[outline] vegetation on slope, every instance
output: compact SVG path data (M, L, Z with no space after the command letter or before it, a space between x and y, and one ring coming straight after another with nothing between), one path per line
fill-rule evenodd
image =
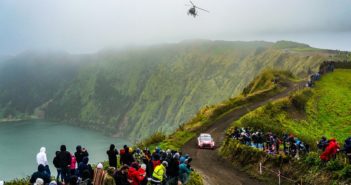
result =
M239 108L264 99L272 96L278 93L283 91L291 82L296 80L291 74L290 72L282 71L277 71L267 70L256 77L250 84L255 84L259 82L264 82L260 79L265 79L269 82L265 85L255 91L252 91L249 95L243 92L241 95L231 98L220 103L202 108L193 118L179 126L177 130L171 134L167 136L161 132L157 132L147 139L137 144L139 147L150 146L155 146L157 145L163 148L168 148L178 150L188 141L192 138L199 134L201 131L206 129L215 120L229 112ZM273 79L281 79L277 82L273 84ZM250 85L245 89L250 89Z
M349 82L351 79L351 70L337 69L333 73L329 73L323 76L321 81L317 82L314 88L301 90L286 98L273 102L247 114L237 121L226 132L231 133L235 126L254 127L252 128L261 129L266 132L272 132L282 136L285 133L291 133L308 143L315 150L315 144L323 134L329 138L334 136L341 144L350 134L350 116L351 104L350 100L351 92L351 87ZM235 163L243 165L247 171L256 175L258 174L257 167L259 161L268 167L279 170L283 173L298 180L302 178L305 183L315 184L319 183L323 184L344 183L349 181L350 170L351 166L345 163L344 156L338 156L338 160L328 162L326 165L320 162L318 153L312 152L299 161L292 161L287 158L278 157L269 155L264 152L240 144L236 141L229 138L223 143L221 150L221 154Z
M323 50L311 54L287 53L281 49L273 48L273 43L263 42L236 42L214 41L198 41L169 45L157 46L149 48L136 49L118 52L102 52L96 57L98 61L81 69L76 79L51 102L47 109L47 118L54 120L64 120L77 123L83 126L103 130L107 133L117 136L129 136L133 138L142 138L158 130L169 133L176 129L179 125L187 120L199 109L203 106L213 104L240 93L245 85L252 80L254 76L266 68L279 69L289 69L296 74L305 74L310 69L316 69L319 63L326 59Z
M0 98L0 118L28 118L34 114L44 116L49 120L70 122L102 131L119 137L128 136L132 138L143 138L157 130L161 130L169 134L187 120L203 106L216 103L240 93L245 86L259 73L266 68L279 69L289 69L296 75L304 75L309 71L317 70L318 64L338 53L331 51L312 48L314 52L305 52L312 47L302 44L284 41L275 43L265 42L242 42L204 41L189 41L176 44L162 45L145 48L128 49L119 51L106 50L96 54L77 56L63 53L55 54L48 54L28 53L1 63Z

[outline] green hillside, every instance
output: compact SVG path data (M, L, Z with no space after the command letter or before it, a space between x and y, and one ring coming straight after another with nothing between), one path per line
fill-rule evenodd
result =
M8 57L0 63L0 121L2 120L7 121L13 119L28 119L33 116L35 109L53 98L61 89L65 88L74 77L79 67L79 63L73 62L71 56L65 53L49 53L44 55L36 53L28 52L12 58Z
M326 58L323 50L308 55L296 53L288 53L281 49L274 48L274 43L262 42L236 42L214 41L197 41L168 45L156 46L149 48L134 49L117 53L113 52L105 52L99 53L97 62L81 69L78 76L70 86L62 92L57 97L49 106L47 110L48 119L67 120L86 126L98 129L104 128L106 132L119 136L145 137L156 130L162 130L168 133L178 127L179 124L184 122L200 108L206 105L215 103L238 94L249 81L264 68L289 69L296 74L305 74L309 68L314 69L320 62Z
M176 44L161 45L150 47L129 49L117 51L107 50L94 54L82 56L66 55L62 58L56 55L57 61L72 61L69 63L80 64L71 66L66 64L60 67L59 63L52 65L42 62L38 65L33 65L39 60L35 58L30 60L24 57L17 59L25 62L33 68L27 67L22 69L15 66L4 68L0 66L0 70L13 71L7 74L1 79L19 79L11 84L8 80L1 81L0 104L1 110L11 110L11 114L3 112L0 116L4 117L17 116L23 114L30 115L39 105L45 112L45 118L50 120L71 122L83 126L97 129L116 136L129 136L133 138L143 138L158 129L169 133L191 117L200 108L229 98L240 93L245 86L261 71L268 68L275 69L288 69L296 75L304 75L311 70L316 70L319 63L336 54L331 51L311 48L312 51L305 52L310 46L290 42L286 44L265 42L243 42L209 41L204 40L200 41L188 41ZM15 97L12 101L11 96L15 92L31 92L29 96L18 98L19 106L14 106ZM48 61L53 60L48 54L39 61ZM22 80L31 80L25 83L28 87L23 88Z
M267 131L272 131L276 133L292 133L302 138L313 146L315 142L319 140L323 134L329 138L334 137L341 142L351 135L351 124L351 117L350 113L351 109L351 70L345 69L336 69L333 73L329 73L323 76L321 81L317 81L316 86L311 89L306 89L296 93L289 98L286 98L270 104L248 114L240 119L235 125L243 126L247 126L259 128L263 128Z
M351 103L350 99L351 95L351 69L336 69L335 71L324 75L320 81L317 81L313 88L305 89L298 91L286 98L272 102L253 111L247 114L233 124L227 131L228 135L233 132L234 127L248 127L274 133L281 137L284 133L292 134L310 145L312 151L306 156L300 156L301 160L292 159L287 156L277 156L269 155L262 151L241 144L235 140L228 138L223 142L221 149L221 155L230 160L236 164L243 165L248 172L267 182L271 182L269 175L258 175L255 170L259 162L271 169L281 170L281 172L290 178L303 180L305 184L348 184L350 181L351 166L346 161L346 155L341 152L337 156L336 160L332 160L324 164L319 158L320 152L316 148L316 142L324 135L328 138L336 138L342 148L345 139L351 136L351 118L350 114L351 108Z

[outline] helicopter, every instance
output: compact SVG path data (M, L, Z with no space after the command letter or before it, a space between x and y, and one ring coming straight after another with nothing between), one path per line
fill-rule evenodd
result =
M192 6L188 11L188 15L190 15L194 17L194 18L198 15L197 10L197 9L200 10L204 11L209 13L209 11L201 8L197 6L191 1L190 0L191 5L185 5L188 6Z

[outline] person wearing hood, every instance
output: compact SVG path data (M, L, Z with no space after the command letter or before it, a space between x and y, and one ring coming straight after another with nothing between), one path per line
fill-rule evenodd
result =
M110 147L110 149L106 152L108 156L109 164L110 167L114 167L117 168L117 155L119 154L114 144L111 144Z
M183 158L183 159L181 157L179 168L179 180L183 183L181 184L186 184L188 182L190 173L191 171L188 165L188 159L187 159ZM184 159L186 160L182 160Z
M81 163L79 163L78 170L78 177L82 177L83 176L83 172L86 171L88 171L90 177L93 178L94 175L93 172L92 168L90 164L88 164L89 160L89 158L88 157L84 157Z
M133 156L135 161L139 163L139 164L143 163L144 154L143 153L139 148L137 148L134 153Z
M82 175L81 179L82 178L80 182L80 184L85 185L92 185L92 181L90 176L90 172L88 170L84 170L82 174Z
M115 172L114 174L114 178L117 185L130 185L129 180L128 182L128 178L129 166L125 165L124 164L120 170Z
M89 155L88 151L84 148L81 147L81 145L78 145L76 148L76 152L74 154L76 158L77 162L77 164L80 164L83 160L84 157L88 157Z
M70 173L72 175L76 175L76 165L77 163L76 158L71 152L70 154L71 158Z
M162 164L158 165L154 170L153 175L152 173L151 184L155 185L159 185L163 184L166 178L166 168L168 167L168 163L167 161L163 161Z
M325 150L328 145L328 141L326 137L324 136L322 136L320 140L317 144L318 149L322 150L323 152Z
M105 170L104 172L102 163L99 163L95 169L94 172L93 184L96 185L102 185L103 183L104 178L105 174ZM113 176L113 173L112 174Z
M351 137L350 137L345 140L345 141L343 150L347 156L349 160L350 165L351 163Z
M107 170L107 172L102 179L103 179L103 183L101 184L106 185L116 185L116 182L113 176L115 172L115 168L113 167L109 167ZM95 185L95 183L93 184Z
M60 149L60 153L58 155L58 160L59 166L61 170L61 175L65 182L69 182L70 177L70 173L71 157L70 153L67 150L66 152L66 147L65 145L61 145Z
M177 184L177 183L179 179L179 163L180 165L179 159L180 155L179 153L175 153L173 157L170 161L169 166L167 169L167 176L169 177L168 184Z
M138 163L137 162L133 162L130 167L128 173L128 178L131 185L139 185L143 179L143 178L140 177L139 168L140 168Z
M325 162L329 161L330 159L335 158L336 154L339 150L340 147L339 147L338 143L337 143L335 138L331 138L333 139L330 139L329 143L324 152L321 154L320 159Z
M38 171L33 173L30 179L30 183L33 183L31 184L35 183L38 178L41 178L44 182L45 183L49 183L50 181L50 177L45 171L45 167L41 164L39 165L38 166Z
M161 161L159 155L154 155L156 156L152 157L152 163L153 169L154 171L156 167L161 164Z
M60 152L58 151L56 151L55 156L53 160L53 163L55 167L57 170L57 175L56 180L58 183L60 179L62 183L63 182L62 171L61 167L60 169L59 157L58 157Z
M140 185L147 185L148 179L146 177L146 173L147 165L145 164L141 164L140 168L138 170L139 175L138 180L139 178Z
M46 152L46 148L45 147L41 147L39 152L36 157L37 163L38 165L42 164L45 168L45 170L49 177L50 175L51 177L51 173L49 168L48 163Z

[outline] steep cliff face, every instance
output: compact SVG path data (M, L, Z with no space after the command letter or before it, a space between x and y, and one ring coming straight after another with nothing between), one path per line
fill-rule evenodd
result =
M82 56L66 55L40 57L29 61L24 56L18 61L24 61L30 65L24 68L22 63L18 62L19 68L15 66L0 67L0 70L13 72L1 73L0 84L0 105L2 116L26 114L31 115L36 108L44 104L45 118L58 121L67 121L103 131L109 134L134 138L144 137L158 130L170 132L191 117L197 110L203 106L221 101L239 93L258 73L267 68L289 70L299 76L317 67L319 63L335 53L331 51L312 48L307 45L284 41L276 43L264 42L191 41L176 44L160 45L151 47L125 50L121 51L103 51L96 54ZM22 99L10 96L15 92L26 92L27 96ZM55 62L50 62L55 58ZM2 78L11 80L1 80ZM25 102L29 100L33 103Z
M119 136L129 136L133 138L145 137L156 130L161 130L169 132L177 128L179 124L190 118L200 107L218 102L239 93L243 88L253 77L264 69L269 68L290 70L294 73L300 75L317 66L329 53L323 50L299 51L290 44L288 49L274 43L262 42L223 42L199 41L195 42L188 42L172 45L163 45L150 48L136 49L117 53L111 52L103 52L96 58L96 62L81 69L78 75L68 88L61 92L49 106L47 110L48 119L66 120L97 129ZM303 45L304 49L309 50L308 46Z

